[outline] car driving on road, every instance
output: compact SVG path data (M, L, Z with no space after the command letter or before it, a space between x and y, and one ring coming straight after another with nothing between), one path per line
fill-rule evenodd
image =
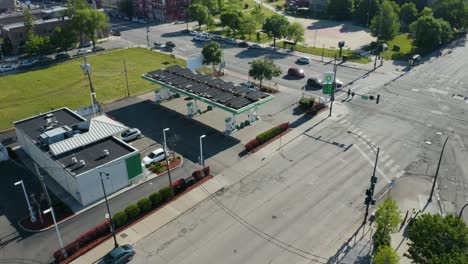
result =
M308 57L301 57L297 59L297 62L303 64L309 64L311 61L312 60Z
M292 67L288 69L288 75L301 78L305 77L304 70L299 68L293 67Z

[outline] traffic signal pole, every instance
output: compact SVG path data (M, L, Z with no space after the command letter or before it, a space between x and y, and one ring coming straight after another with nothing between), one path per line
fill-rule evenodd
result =
M371 204L375 204L375 200L373 200L373 198L374 190L377 179L375 175L376 173L376 171L378 160L380 148L378 146L377 150L375 162L373 172L371 179L371 186L369 190L368 189L369 195L366 196L365 205L366 203L366 208L363 225L364 225L367 223L367 219L369 211L369 208Z
M337 58L335 54L334 63L334 70L333 68L334 74L332 87L332 91L331 96L329 118L332 114L333 102L335 98L336 80L336 75L337 69L336 60Z

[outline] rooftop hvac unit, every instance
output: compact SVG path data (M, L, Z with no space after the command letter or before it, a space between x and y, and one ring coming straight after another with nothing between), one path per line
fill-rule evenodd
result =
M103 155L106 156L110 155L109 154L109 153L108 149L104 149L103 151Z
M79 162L80 162L81 167L85 166L86 164L84 160L80 160Z
M71 158L72 164L76 164L77 162L77 158L75 157L73 157Z

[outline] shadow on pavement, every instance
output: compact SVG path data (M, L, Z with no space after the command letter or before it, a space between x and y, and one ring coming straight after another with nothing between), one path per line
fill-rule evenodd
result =
M372 254L373 248L372 239L373 231L370 225L363 225L361 224L358 228L353 234L337 251L326 263L327 264L347 263L364 264L370 263L370 259Z
M168 147L193 162L198 163L200 148L199 144L201 135L207 135L203 142L203 155L205 160L239 143L240 141L210 127L196 120L187 118L187 117L173 110L160 105L155 105L153 101L147 100L110 111L108 114L112 116L127 126L139 128L144 136L149 138L159 143L163 143L163 134L162 132L164 128L171 128L166 134Z

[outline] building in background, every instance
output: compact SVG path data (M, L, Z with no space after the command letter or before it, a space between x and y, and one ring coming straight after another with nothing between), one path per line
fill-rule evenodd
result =
M309 8L310 6L311 15L315 18L320 17L324 15L326 15L326 0L309 0Z
M6 13L15 11L16 7L16 1L14 0L0 0L0 14L2 13Z
M143 172L141 161L140 152L136 149L117 138L116 135L127 129L124 125L105 116L100 116L88 120L65 107L49 112L15 122L17 140L23 150L57 183L77 201L83 206L89 205L103 198L104 194L102 189L100 177L100 173L108 173L109 177L105 178L104 182L107 194L111 194L141 179Z
M152 21L168 22L172 21L181 20L186 20L188 17L188 9L192 1L190 0L133 0L134 12L134 18L142 19ZM119 0L101 0L102 7L105 12L112 16L121 17L126 17L126 15L120 13L118 8Z

